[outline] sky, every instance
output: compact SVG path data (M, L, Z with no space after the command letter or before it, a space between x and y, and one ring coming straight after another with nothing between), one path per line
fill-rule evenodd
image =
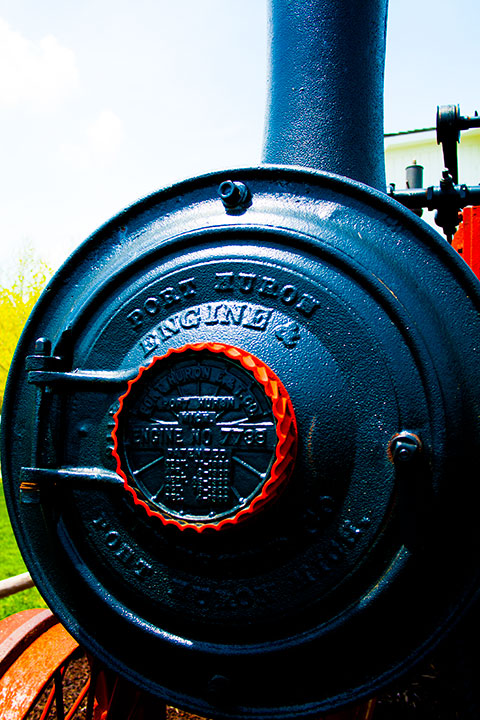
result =
M83 239L124 207L168 184L212 170L260 164L266 98L268 17L267 0L48 0L0 0L0 283L15 265L16 258L28 244L55 269ZM389 132L434 126L436 105L459 103L463 115L480 109L478 62L480 7L479 0L390 0L387 42L385 90L385 130Z

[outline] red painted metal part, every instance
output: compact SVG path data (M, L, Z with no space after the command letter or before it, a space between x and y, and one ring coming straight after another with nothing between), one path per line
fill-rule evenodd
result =
M462 256L465 261L470 267L477 277L480 279L480 206L470 206L464 208L462 213L463 217L463 221L454 237L453 246Z
M163 701L139 690L129 682L117 676L101 672L97 684L96 695L99 703L93 720L166 720L166 706Z
M4 720L22 720L49 683L79 648L78 644L56 620L50 611L25 611L0 623L0 632L3 663L3 673L0 679L0 717Z

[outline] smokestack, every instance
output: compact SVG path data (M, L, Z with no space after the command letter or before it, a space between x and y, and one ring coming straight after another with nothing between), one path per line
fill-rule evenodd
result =
M335 173L357 180L384 191L385 177L383 133L383 94L387 0L271 0L271 27L270 104L267 112L264 163L298 165Z

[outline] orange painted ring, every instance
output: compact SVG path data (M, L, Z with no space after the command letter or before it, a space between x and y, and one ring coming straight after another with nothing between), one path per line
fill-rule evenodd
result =
M293 469L297 448L297 428L293 406L287 391L281 381L268 366L252 354L233 346L220 343L197 343L171 349L163 356L155 356L149 364L140 368L136 377L128 382L127 390L119 399L119 407L113 416L115 424L112 432L113 446L112 454L116 462L116 472L124 480L124 488L133 498L135 505L142 507L150 517L156 517L166 526L174 526L181 530L189 529L201 533L207 531L217 531L229 526L234 526L258 513L268 503L278 496L288 480ZM275 423L276 442L274 459L269 476L247 506L240 509L230 516L224 517L217 522L197 522L175 518L154 509L141 497L130 481L120 456L118 435L126 400L137 382L157 364L174 355L181 355L187 351L200 352L208 352L223 356L236 363L253 376L263 389L265 395L269 400Z

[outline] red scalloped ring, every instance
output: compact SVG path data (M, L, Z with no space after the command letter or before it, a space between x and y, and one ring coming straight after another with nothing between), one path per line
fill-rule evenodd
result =
M124 479L124 487L132 496L135 504L143 507L149 516L158 517L164 525L172 525L182 530L191 529L199 533L209 530L217 531L229 526L233 526L255 514L279 494L290 476L295 462L297 446L297 427L293 407L289 396L283 384L271 369L256 357L234 346L218 343L198 343L170 349L164 356L155 356L149 364L140 368L137 376L128 382L127 390L119 399L119 408L114 415L115 426L111 434L114 446L112 454L116 461L116 472ZM117 432L125 398L130 394L132 386L139 381L143 374L148 371L157 363L174 354L181 354L187 351L206 351L221 354L242 365L244 369L250 371L263 388L272 405L272 411L276 421L276 431L277 441L274 460L269 477L263 484L259 493L253 498L248 506L241 509L233 515L224 517L217 522L196 522L179 520L155 510L139 497L135 489L130 484L122 465L118 450Z

